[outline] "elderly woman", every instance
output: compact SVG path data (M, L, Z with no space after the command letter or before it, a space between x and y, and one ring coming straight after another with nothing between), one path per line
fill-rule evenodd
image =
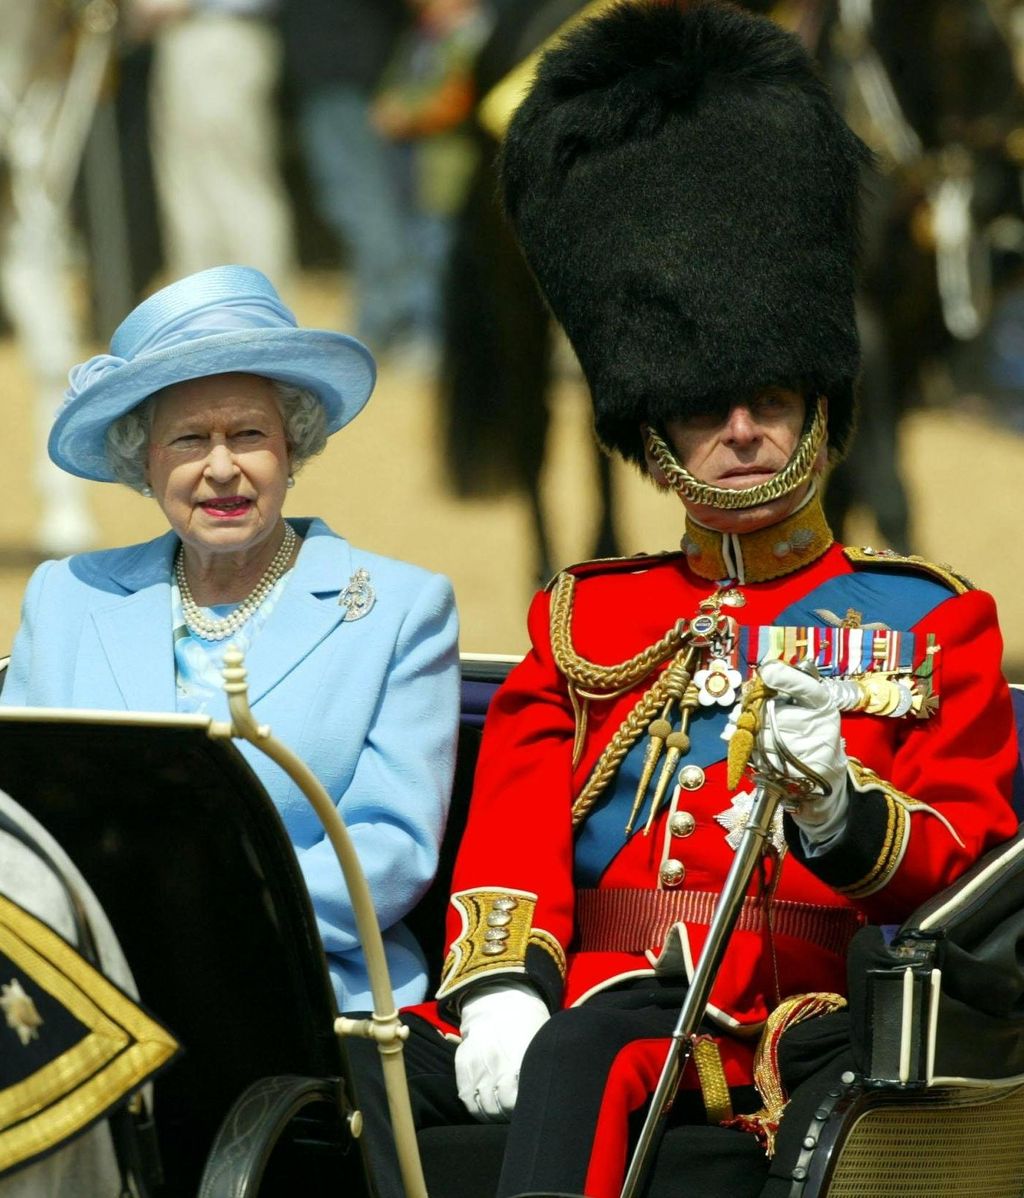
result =
M423 954L401 921L423 893L434 874L453 768L458 706L457 624L451 587L446 578L353 547L318 519L283 519L282 508L297 469L360 411L374 387L375 365L364 345L340 333L300 328L265 276L250 268L225 265L182 279L142 302L115 331L109 353L77 366L48 444L51 457L61 468L86 479L121 482L154 499L171 527L151 542L43 563L30 580L3 694L3 704L204 713L228 718L219 674L224 648L233 643L246 653L253 711L308 763L340 807L369 878L399 1002L420 999L426 986ZM260 753L241 745L285 822L311 895L340 1007L369 1006L369 986L346 887L319 823L295 785Z

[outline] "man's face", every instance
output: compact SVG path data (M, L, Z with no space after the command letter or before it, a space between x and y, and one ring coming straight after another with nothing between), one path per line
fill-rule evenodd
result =
M667 436L681 464L698 480L725 489L745 489L767 482L785 466L798 445L804 427L805 401L799 392L779 387L761 388L748 399L735 401L727 410L666 422ZM785 496L755 508L727 511L683 500L689 514L700 523L721 532L736 533L753 531L784 520L800 503L808 491L806 485Z

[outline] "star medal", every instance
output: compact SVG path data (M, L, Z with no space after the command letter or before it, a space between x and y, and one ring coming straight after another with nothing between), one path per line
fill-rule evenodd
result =
M19 980L16 976L9 983L0 987L0 1008L3 1012L8 1027L15 1031L18 1036L22 1046L26 1046L33 1040L38 1038L38 1029L44 1023L33 1000L24 990Z
M715 821L726 829L726 841L734 852L738 849L745 829L749 821L756 796L752 791L733 795L730 807L714 816ZM783 814L781 808L777 808L773 817L770 832L770 842L780 856L786 847L785 835L783 827Z

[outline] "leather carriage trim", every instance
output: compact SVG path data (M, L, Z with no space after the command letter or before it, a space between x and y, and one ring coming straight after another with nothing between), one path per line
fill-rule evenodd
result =
M460 891L452 894L450 901L460 913L462 928L446 959L444 973L436 997L441 999L474 981L491 974L513 971L525 973L525 957L533 932L533 917L537 900L537 894L515 889L486 888Z
M910 835L909 809L916 804L912 798L897 789L854 758L849 758L849 776L856 791L880 791L886 804L887 812L886 830L878 857L868 873L860 880L845 886L836 886L836 891L851 898L862 898L881 890L889 881L902 860Z
M47 925L0 894L0 948L17 968L60 1003L85 1030L81 1039L48 1064L0 1092L5 1128L0 1133L0 1172L41 1155L87 1127L166 1064L180 1049L175 1039Z
M649 674L684 644L688 635L678 622L665 632L660 639L629 659L613 665L599 665L584 658L575 651L571 635L571 627L576 581L572 574L563 572L554 584L550 608L549 629L551 647L556 665L568 682L587 698L612 698L628 690Z
M936 908L919 922L919 930L926 931L949 921L952 914L972 902L975 894L986 889L999 874L1011 868L1024 851L1024 838L1013 842L1009 842L1009 847L1002 846L1005 850L984 869L967 883L957 882L955 891L946 902Z
M578 947L580 951L609 952L642 952L661 946L672 927L680 921L709 926L719 896L717 892L615 888L590 888L577 892L576 913ZM798 937L837 955L844 954L853 936L864 922L864 917L853 907L825 906L777 899L768 906L748 895L743 901L736 925L738 930L760 933L768 926L774 935Z
M925 574L941 582L958 595L976 589L974 585L969 579L955 571L946 563L934 563L918 555L902 555L886 549L878 550L868 547L850 547L844 547L844 555L853 565L875 566L905 569Z

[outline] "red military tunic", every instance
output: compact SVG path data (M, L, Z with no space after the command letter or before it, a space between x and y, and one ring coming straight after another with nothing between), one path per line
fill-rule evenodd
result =
M861 633L842 642L870 655L874 630L901 632L904 676L912 668L933 692L918 714L895 718L858 710L843 714L842 731L851 761L848 822L839 836L815 856L787 815L779 855L763 863L712 992L710 1013L725 1033L720 1043L729 1084L748 1082L753 1042L768 1013L787 995L845 989L845 946L860 921L897 923L1017 827L1008 797L1017 750L1009 693L1000 672L1001 642L992 599L939 567L834 546L816 500L781 524L740 538L689 527L683 554L584 565L535 598L529 618L532 649L494 699L487 722L467 829L456 866L449 924L450 949L438 997L449 1011L474 982L527 977L554 1009L583 1002L597 990L656 971L691 974L734 851L726 836L744 812L727 785L725 725L732 701L700 707L691 719L691 750L681 758L664 803L644 836L659 760L634 832L625 834L649 723L663 708L645 701L680 645L676 621L693 619L703 601L727 587L743 606L722 607L738 624L736 665L745 678L766 642L803 656L809 627L823 643L840 624ZM845 676L864 672L852 657L831 670Z

